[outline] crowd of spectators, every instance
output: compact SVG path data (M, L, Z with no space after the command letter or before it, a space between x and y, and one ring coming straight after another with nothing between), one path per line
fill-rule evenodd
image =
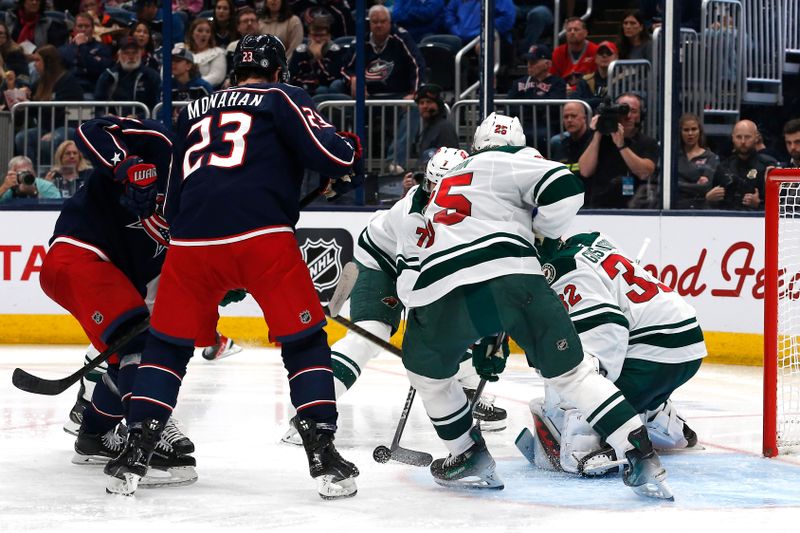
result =
M555 13L553 0L495 0L495 19L505 71L517 74L497 79L497 92L513 100L574 99L585 101L558 107L534 105L521 117L529 142L567 165L585 181L587 208L660 207L659 141L645 135L646 108L641 93L619 95L615 102L629 106L612 132L598 132L598 107L608 101L609 65L617 59L652 60L652 31L662 23L664 0L640 0L638 9L624 13L615 39L592 37L586 21L576 16L575 0L561 2L562 13ZM160 100L163 76L162 23L158 0L0 0L0 109L10 109L16 101L138 101L153 109ZM350 99L356 91L353 0L172 0L173 39L171 80L173 101L191 100L229 85L233 52L242 34L272 33L286 44L291 83L305 88L316 102ZM439 65L426 65L418 45L432 35L447 34L464 45L480 33L480 0L368 0L368 32L366 42L366 98L410 100L417 105L394 110L387 123L400 122L396 137L386 149L384 171L400 175L430 148L459 141L445 104L454 95L426 80ZM763 178L768 166L800 164L800 120L789 120L783 131L789 159L779 164L765 152L758 125L746 119L735 124L728 146L712 147L707 141L700 118L687 114L680 119L678 174L673 188L674 207L689 209L719 208L748 210L763 209ZM12 184L18 170L9 171L4 180L0 202L16 197L50 198L54 191L67 198L85 180L86 162L74 163L73 127L64 121L64 110L46 108L15 124L14 155L28 155L44 168L33 184ZM699 29L699 0L681 0L682 25ZM553 17L563 17L564 43L551 50ZM123 115L136 115L136 109L117 106L110 110Z

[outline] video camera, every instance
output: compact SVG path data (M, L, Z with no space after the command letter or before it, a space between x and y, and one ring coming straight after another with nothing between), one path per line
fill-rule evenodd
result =
M617 131L619 123L630 111L630 106L627 104L613 104L609 102L603 102L598 107L597 111L599 116L597 124L597 131L602 134L607 135Z

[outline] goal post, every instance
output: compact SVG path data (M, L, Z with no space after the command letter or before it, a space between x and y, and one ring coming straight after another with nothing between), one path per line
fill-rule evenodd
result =
M800 450L800 169L772 169L765 178L765 221L764 374L763 419L763 456L773 457L781 453Z

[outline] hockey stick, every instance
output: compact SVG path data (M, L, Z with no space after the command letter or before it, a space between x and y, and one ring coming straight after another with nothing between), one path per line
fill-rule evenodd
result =
M639 264L644 256L649 245L651 241L650 237L646 237L643 241L642 245L635 259L635 263Z
M345 265L334 292L328 305L328 309L331 317L337 317L346 300L348 299L358 277L358 269L354 262L351 261Z
M376 462L381 463L386 463L392 459L405 464L424 467L428 466L432 463L433 459L432 455L426 452L417 451L404 448L398 445L405 427L412 404L416 394L416 389L411 385L390 447L380 445L373 450L373 457Z
M96 357L72 374L64 378L56 380L49 380L35 376L19 368L15 368L12 375L12 384L20 390L36 394L49 395L57 395L65 391L96 367L105 362L115 353L140 334L149 328L149 316L134 325Z

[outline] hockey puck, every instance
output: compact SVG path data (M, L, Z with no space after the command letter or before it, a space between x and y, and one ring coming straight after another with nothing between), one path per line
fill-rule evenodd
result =
M390 449L382 445L375 448L373 452L373 457L376 462L381 463L387 463L391 458L392 453Z

